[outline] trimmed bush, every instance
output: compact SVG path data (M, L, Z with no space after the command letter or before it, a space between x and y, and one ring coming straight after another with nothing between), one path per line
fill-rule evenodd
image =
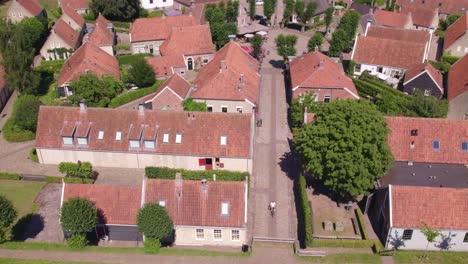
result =
M84 198L72 198L67 201L63 203L60 213L60 221L65 232L72 236L79 235L84 235L90 230L96 226L98 219L97 210L94 204L90 201Z
M147 203L138 211L137 220L137 226L139 231L144 234L146 239L153 239L158 241L170 235L173 230L173 222L167 212L165 208L155 203Z
M110 108L115 108L120 106L131 102L145 96L157 91L157 90L162 83L163 81L158 80L152 87L145 88L141 88L137 90L128 92L116 97L111 100L108 106Z
M31 160L37 163L39 162L37 155L36 148L32 148L29 153L29 157L30 159Z
M63 178L63 179L65 183L86 184L93 184L95 180L93 179L78 178L68 177Z
M306 188L306 180L304 176L300 175L298 183L298 187L301 210L303 222L304 237L304 243L307 247L311 247L313 244L313 233L312 214L307 195Z
M20 127L15 124L14 119L10 117L5 123L2 130L4 139L9 142L21 142L30 141L35 139L35 133L30 131L21 129Z
M69 162L61 162L59 165L59 170L61 173L65 173L67 177L73 177L86 178L84 179L90 178L94 174L92 166L90 162L81 162L77 163Z
M17 212L12 202L0 193L0 243L4 242L6 238L5 233L6 229L14 222L17 216Z
M144 242L144 250L145 254L158 254L160 250L161 246L161 244L160 240L151 238L146 238Z
M147 57L152 57L153 55L149 53L138 53L140 54L126 55L122 55L115 57L118 59L119 63L119 65L129 65L133 63L135 63L142 58Z
M356 208L355 211L356 216L359 227L362 237L363 240L367 240L369 239L365 225L365 223L363 217L362 212L360 208Z
M313 247L334 247L355 248L369 248L373 247L376 242L377 241L369 240L357 240L337 239L314 239L313 243L312 244Z
M455 56L448 54L443 54L442 58L442 62L446 62L450 64L451 65L453 65L460 57Z
M68 238L67 241L68 246L73 249L81 249L87 246L88 245L88 241L87 240L86 235L80 234L75 234Z
M12 173L0 173L0 179L13 180L19 180L21 179L21 175L20 174Z
M64 178L59 176L45 176L45 182L50 183L61 183ZM69 178L67 179L71 179L73 178Z
M209 180L213 180L213 174L216 174L216 180L223 181L244 181L249 174L246 172L231 171L223 170L196 171L180 169L176 169L165 167L145 167L145 174L148 178L163 179L175 179L176 173L181 173L184 180L200 180L204 179Z

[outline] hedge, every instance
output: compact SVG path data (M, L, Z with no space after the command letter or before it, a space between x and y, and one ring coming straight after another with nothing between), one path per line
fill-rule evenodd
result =
M304 244L308 247L314 246L313 245L313 233L312 214L307 195L306 188L306 180L304 176L300 175L298 183L298 187L301 210L303 222L303 229L305 237L304 238Z
M12 173L6 173L0 172L0 179L15 180L19 180L21 179L21 175L20 174Z
M459 59L461 58L459 57L448 54L443 54L442 58L442 62L446 62L450 64L451 65L452 65Z
M122 28L129 29L130 27L130 23L128 22L116 21L112 21L113 26L117 28Z
M181 173L183 179L188 180L200 180L204 179L209 180L213 180L213 174L216 174L216 180L223 181L244 181L249 174L246 172L231 171L223 170L196 171L180 169L174 169L166 167L145 167L145 173L146 177L150 178L161 179L175 179L176 173Z
M156 91L162 83L162 82L163 81L157 80L155 84L151 87L145 88L141 88L137 90L128 92L116 97L111 100L108 106L110 108L115 108L128 103L135 100L152 93Z
M64 177L58 176L45 176L45 182L50 183L61 183L63 178Z
M92 184L96 181L93 179L78 178L70 177L64 177L63 179L65 183L72 183L88 184Z
M363 217L362 212L360 208L356 208L355 211L356 216L359 227L362 237L363 240L367 240L369 239L365 225L365 223Z
M35 133L32 132L28 130L24 130L17 126L14 121L14 110L11 117L5 122L5 123L2 130L4 139L9 142L21 142L30 141L35 139Z
M376 242L377 241L371 240L362 240L340 239L314 239L312 243L313 248L314 247L334 247L355 248L371 248L375 246Z
M42 61L40 65L35 69L39 71L44 71L56 73L60 73L62 68L65 61L66 60L52 60L46 61Z
M123 55L117 56L118 62L119 60L119 65L128 65L138 61L141 57L152 57L153 55L149 53L141 53L139 54L127 55Z

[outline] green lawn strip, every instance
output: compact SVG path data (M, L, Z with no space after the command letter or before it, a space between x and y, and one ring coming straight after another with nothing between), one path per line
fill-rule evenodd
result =
M364 264L368 264L381 263L381 259L379 255L374 254L360 253L344 253L340 254L333 254L322 257L296 257L302 261L312 263L333 263L340 264L344 263L351 264L349 263Z
M58 1L54 0L39 0L39 2L41 5L46 11L48 17L53 19L54 18L58 19L57 18L61 15L58 12Z
M37 211L39 205L34 203L34 200L39 192L46 183L41 182L19 181L4 180L0 180L0 193L6 196L10 200L11 200L15 207L18 212L18 219L30 213L33 213Z
M401 251L396 251L394 255L394 259L395 263L413 263L436 264L442 264L449 263L453 264L458 263L467 263L468 257L468 252L451 252L431 251L427 251L427 258L422 257L426 252L422 251Z
M334 247L355 248L370 248L378 241L370 240L359 240L337 239L314 239L312 243L312 247Z
M95 264L96 262L95 263L85 262L70 262L58 261L54 261L34 259L20 259L4 258L0 258L0 264Z

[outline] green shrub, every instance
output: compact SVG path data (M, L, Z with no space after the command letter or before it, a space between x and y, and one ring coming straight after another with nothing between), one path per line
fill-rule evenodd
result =
M159 239L146 238L144 242L144 253L147 254L158 254L159 252L161 247L161 243Z
M120 45L115 45L114 49L117 50L130 50L130 45L122 44Z
M62 225L64 231L71 236L78 235L84 235L90 230L96 226L98 218L97 210L94 203L84 198L74 197L63 203L60 213L60 221Z
M66 174L67 177L78 177L79 175L79 166L77 163L69 162L61 162L58 167L60 172Z
M80 234L75 234L68 238L67 241L68 246L73 249L81 249L87 246L88 244L88 242L86 238L86 235Z
M123 55L117 56L117 58L119 62L120 65L129 65L136 62L140 59L146 57L152 57L153 55L149 53L142 53L138 54L128 55Z
M304 231L304 242L307 247L311 247L313 244L314 239L313 238L313 233L312 214L307 195L306 188L306 180L305 178L302 174L299 178L298 185L299 196L301 209L301 216L303 224L302 230Z
M355 62L352 60L349 61L348 69L347 73L352 76L353 74L354 76Z
M0 172L0 179L15 180L19 180L21 179L21 175L20 174L12 173L4 173Z
M365 225L365 223L363 217L362 212L360 208L356 208L355 211L356 216L359 227L362 237L362 239L367 240L369 239Z
M204 102L197 102L192 99L194 98L189 97L183 101L183 105L184 111L191 111L206 112L207 110L207 104Z
M30 141L35 139L35 132L23 129L19 125L15 123L16 115L16 110L18 106L18 101L21 102L19 99L14 103L13 110L11 116L5 123L2 130L4 139L9 142L19 142Z
M38 71L45 71L59 74L60 72L65 61L66 60L48 60L50 61L45 60L41 62L41 64L35 69Z
M459 57L448 54L443 54L442 58L442 62L445 62L450 64L451 65L455 63L459 58Z
M216 180L223 181L244 181L249 174L247 172L229 171L225 170L195 171L180 169L176 169L165 167L145 167L145 173L146 177L150 178L163 179L175 179L176 173L181 173L184 180L200 180L204 179L208 180L212 180L214 174L216 174Z
M129 29L130 27L130 23L128 22L116 21L112 21L113 26L117 28L122 28Z
M313 247L334 247L355 248L369 248L373 247L376 242L377 241L369 240L358 240L338 239L314 239L314 240L312 244Z
M163 15L163 14L162 10L157 10L150 12L148 15L149 18L158 17L162 17Z
M108 106L110 108L115 108L133 101L150 94L157 91L157 90L162 83L162 81L156 81L156 82L152 87L146 88L141 88L137 90L128 92L116 97L111 100Z
M65 183L80 184L93 184L95 180L93 179L77 178L65 177L63 179Z
M64 178L59 176L45 176L45 182L50 183L61 183ZM67 179L71 179L73 178L69 178Z
M37 163L39 162L37 155L37 153L36 148L32 148L29 152L29 156L30 160L31 160Z
M445 74L450 70L450 66L451 66L448 62L444 62L434 61L430 60L429 62L438 70Z
M15 110L13 115L15 124L23 130L27 130L35 133L37 124L39 108L41 103L38 97L31 95L22 95L15 101L14 106Z
M8 227L14 222L18 214L12 202L0 193L0 243L4 242L6 238L5 232Z
M138 211L137 220L137 226L139 231L144 234L146 239L153 239L159 241L169 235L173 232L173 222L167 212L165 208L155 203L147 203ZM150 240L150 244L153 244Z

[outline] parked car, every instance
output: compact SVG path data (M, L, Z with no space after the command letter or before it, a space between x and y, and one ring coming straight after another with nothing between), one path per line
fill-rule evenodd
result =
M263 0L255 0L256 5L263 5L264 4Z

